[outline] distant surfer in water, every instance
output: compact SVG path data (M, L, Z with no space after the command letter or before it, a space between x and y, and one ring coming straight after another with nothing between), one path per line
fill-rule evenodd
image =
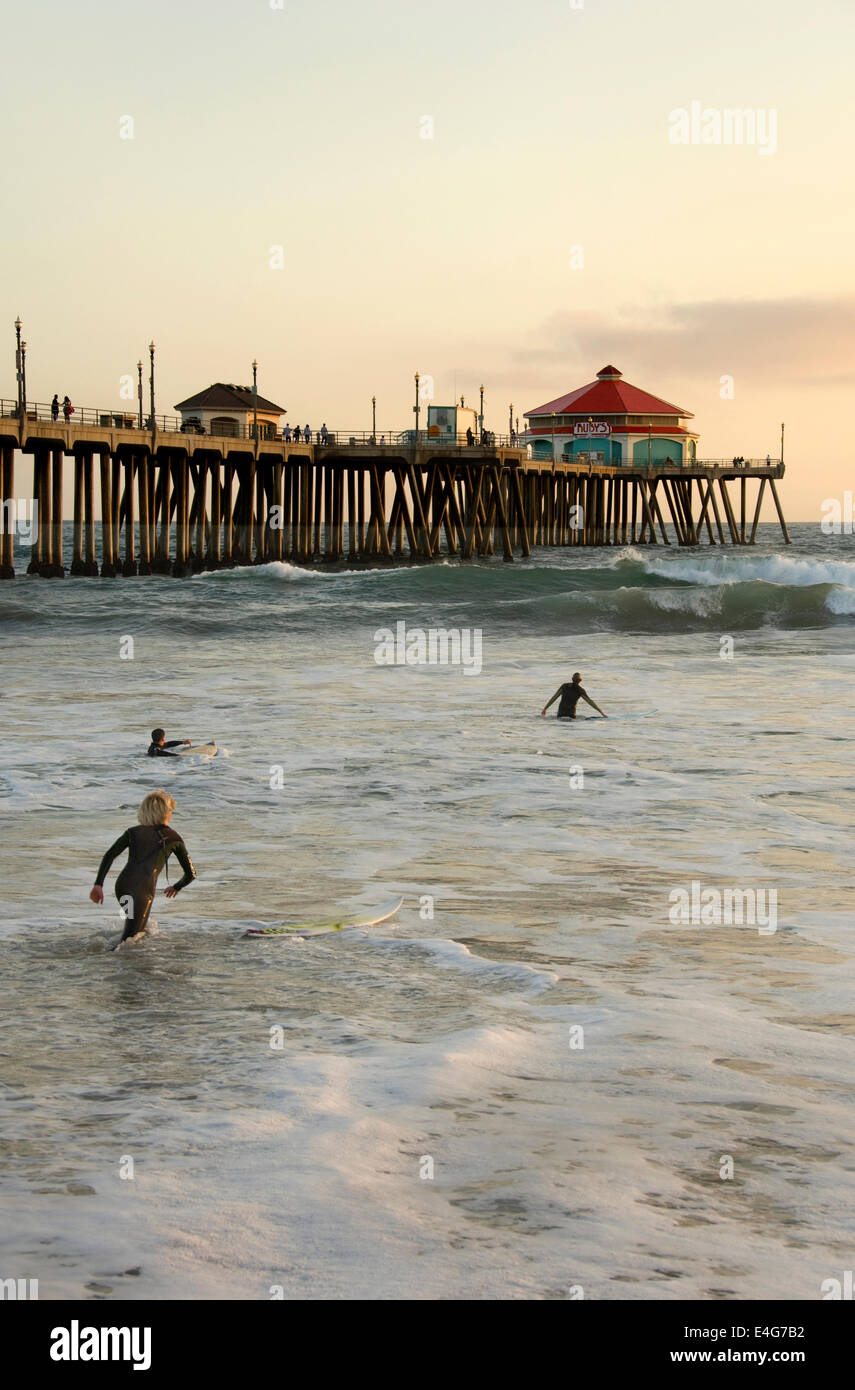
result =
M545 716L547 711L554 702L560 698L560 703L557 713L557 718L576 718L576 705L581 698L604 718L608 718L596 703L592 700L581 686L581 673L573 673L571 682L562 684L541 712L541 717Z
M151 731L151 742L147 751L148 757L161 757L166 756L175 757L180 755L172 753L168 750L180 746L191 746L191 739L169 741L165 742L165 731L161 728L156 728Z
M119 873L115 886L115 894L126 914L123 941L144 931L148 921L158 877L171 854L175 854L184 872L180 880L166 889L165 896L171 898L195 879L196 873L182 838L169 824L176 802L162 789L148 794L140 805L137 817L139 824L126 830L105 853L89 896L92 901L100 905L104 900L103 883L115 858L124 850L128 850L128 861Z

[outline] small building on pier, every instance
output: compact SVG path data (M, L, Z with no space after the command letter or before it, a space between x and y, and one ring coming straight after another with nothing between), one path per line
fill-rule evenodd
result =
M524 442L531 445L534 458L596 465L657 466L693 464L696 460L697 435L685 423L694 418L691 412L624 381L618 369L609 364L598 373L595 380L525 413L528 426Z
M251 387L220 383L216 383L173 407L181 414L183 430L226 437L246 437L252 434L254 414L257 408L259 438L272 439L279 435L281 417L287 413L285 409L259 395L255 396Z
M461 405L447 406L428 405L428 439L455 445L465 438L467 429L471 430L474 437L478 439L478 414L476 410L464 406L461 399Z

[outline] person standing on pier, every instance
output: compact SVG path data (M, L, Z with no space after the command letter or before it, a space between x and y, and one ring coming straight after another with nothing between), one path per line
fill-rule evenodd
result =
M56 392L51 402L51 415L52 421L56 422L59 417L60 405L58 395Z
M571 682L562 684L541 712L541 717L545 716L548 709L560 697L561 702L557 714L557 718L576 718L576 705L581 698L604 718L609 718L589 696L581 686L581 673L573 673Z
M307 444L311 444L311 433L309 424L307 423L304 428L304 439Z
M65 423L68 424L71 416L74 412L74 408L67 394L64 397L62 406Z
M321 441L324 446L326 446L328 442L328 431L325 421L322 425L320 433L321 433Z
M285 424L283 431L283 438L285 442L291 442L291 429L290 424Z
M301 430L298 424L294 429L294 441L299 443L301 440Z
M128 850L128 860L116 880L115 893L125 914L125 925L122 941L142 933L146 928L155 893L158 875L174 852L184 872L180 880L166 889L165 897L171 898L195 879L196 873L182 838L169 824L176 802L162 788L147 795L140 805L137 815L138 825L127 829L104 854L89 896L99 906L104 902L103 883L115 858L124 850Z

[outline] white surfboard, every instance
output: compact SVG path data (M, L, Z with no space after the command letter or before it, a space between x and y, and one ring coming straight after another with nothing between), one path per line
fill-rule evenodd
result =
M250 928L243 933L244 937L264 938L273 937L318 935L353 928L362 928L377 925L395 916L405 900L401 898L388 904L372 916L343 918L266 927Z
M205 744L193 745L176 750L178 756L197 756L212 757L216 755L218 751L217 743L211 742Z

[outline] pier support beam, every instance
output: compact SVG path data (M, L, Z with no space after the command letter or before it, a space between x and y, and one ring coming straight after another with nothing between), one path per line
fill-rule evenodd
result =
M774 478L769 477L769 482L778 517L785 543L790 544L791 542L790 537L784 517L777 491Z
M147 454L139 454L136 459L136 467L139 509L140 545L140 556L138 570L139 575L150 575L152 571L154 528L152 512L153 497L150 482L150 470L154 467ZM133 493L133 460L130 487L131 498Z
M124 485L123 510L125 531L124 548L124 560L122 564L122 574L126 577L137 575L134 496L134 473L135 461L133 455L124 459ZM143 499L140 495L140 513L141 545L142 549L143 514ZM138 474L140 494L143 490L142 474Z
M100 454L100 493L102 550L101 577L116 578L116 569L113 542L113 521L111 463L109 452L103 450Z
M2 527L0 534L0 579L14 579L14 546L16 523L16 502L14 492L14 445L3 441L0 445L0 521Z
M40 575L48 573L50 561L50 494L48 486L49 454L45 448L37 446L33 456L33 507L32 514L35 528L30 560L27 567L27 575Z
M63 467L64 454L62 448L55 448L52 452L51 481L51 514L52 518L51 577L65 577L63 557Z

